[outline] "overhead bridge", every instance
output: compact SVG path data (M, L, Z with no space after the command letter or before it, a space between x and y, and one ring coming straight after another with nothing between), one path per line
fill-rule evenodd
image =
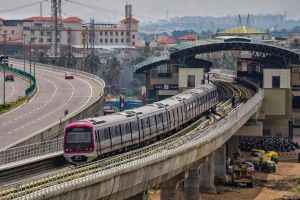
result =
M159 184L161 187L161 196L163 200L178 199L177 189L179 180L185 180L185 189L184 200L191 200L200 196L199 190L194 190L199 186L198 179L200 168L200 183L206 189L215 192L214 185L214 176L220 179L224 179L226 170L225 168L226 164L225 159L226 151L224 145L234 134L241 127L260 109L264 98L264 90L259 90L255 95L242 106L232 111L231 114L204 131L187 129L185 135L181 137L153 144L144 148L82 166L72 169L63 170L54 174L42 176L38 181L34 180L23 183L17 187L11 188L6 188L0 192L0 199L20 198L33 199L48 199L55 200L62 199L94 200L98 199L103 200L145 199L147 195L145 191ZM216 164L216 172L214 170Z

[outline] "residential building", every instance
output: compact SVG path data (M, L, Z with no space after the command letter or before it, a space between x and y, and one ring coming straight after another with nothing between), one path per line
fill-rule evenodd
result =
M171 54L169 52L170 47L177 45L177 41L171 38L169 38L166 36L158 36L150 45L155 52L155 53L159 53L163 56Z

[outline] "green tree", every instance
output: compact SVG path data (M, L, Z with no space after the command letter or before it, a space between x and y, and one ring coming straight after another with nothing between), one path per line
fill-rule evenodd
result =
M35 57L35 61L39 63L47 64L48 62L48 57L43 51L39 51L39 52Z
M94 72L100 71L99 70L101 66L102 65L100 61L100 57L96 55L93 53L89 54L88 54L85 60L85 67L94 74Z
M55 65L62 67L64 67L66 64L66 53L61 53L59 58L55 61Z
M142 47L139 47L139 51L141 52L142 56L145 60L154 55L154 51L152 50L150 46L146 46Z
M113 86L115 86L116 81L119 81L124 71L123 70L118 59L115 57L113 57L113 58L109 60L105 69L105 78L108 83Z
M70 68L75 68L76 63L77 65L77 60L73 54L73 52L72 54L69 50L66 54L66 56L65 67Z

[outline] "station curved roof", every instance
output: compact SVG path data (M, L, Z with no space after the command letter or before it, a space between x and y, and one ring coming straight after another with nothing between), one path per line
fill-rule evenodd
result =
M156 68L156 67L170 62L170 61L167 56L161 56L159 57L154 57L146 60L138 64L133 66L134 68L134 72L136 73L140 73L150 69Z

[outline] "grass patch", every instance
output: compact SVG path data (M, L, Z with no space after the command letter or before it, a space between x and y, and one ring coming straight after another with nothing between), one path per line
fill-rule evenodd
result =
M20 105L26 101L27 101L27 97L19 97L18 99L12 102L3 104L0 104L0 114L12 108L16 107Z
M300 194L300 178L295 179L297 180L292 184L292 189L291 190L292 192Z

